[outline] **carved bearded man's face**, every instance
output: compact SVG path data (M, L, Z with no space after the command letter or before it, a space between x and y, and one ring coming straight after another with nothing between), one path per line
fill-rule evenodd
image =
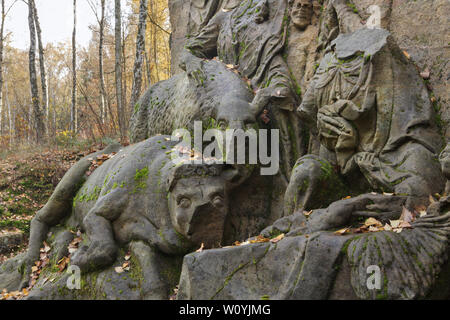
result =
M309 24L310 25L313 13L313 5L311 0L294 0L294 1L291 12L291 17L292 21L296 27L302 30L306 28Z

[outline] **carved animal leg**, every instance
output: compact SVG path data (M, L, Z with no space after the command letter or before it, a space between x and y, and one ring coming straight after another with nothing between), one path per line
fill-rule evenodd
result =
M141 241L131 242L130 247L131 251L138 261L142 271L143 281L141 285L143 297L146 300L167 300L168 298L170 288L166 282L162 279L161 272L164 269L160 262L160 255L157 251Z
M300 210L308 210L322 208L333 201L339 199L344 190L341 181L328 162L316 156L309 155L299 159L294 168L289 185L286 191L285 200L284 215L286 216Z
M25 257L21 264L23 279L19 289L27 286L29 281L29 276L31 273L31 268L39 258L40 248L43 242L46 238L50 227L54 226L61 222L71 211L72 200L81 185L84 181L86 172L89 168L91 164L90 158L105 153L117 152L121 146L117 144L109 146L105 149L92 154L85 157L76 163L64 176L56 188L46 205L36 214L31 223L29 246Z
M77 251L71 259L72 264L78 266L82 272L87 272L110 266L115 261L117 253L117 247L115 243L111 222L105 218L98 215L95 206L83 220L83 224L86 230L86 233L91 242L89 246L90 247L84 246Z
M31 222L29 245L27 253L24 259L21 263L22 273L23 277L18 289L20 290L28 286L30 279L31 269L34 264L34 262L39 260L40 249L41 245L46 238L49 228L47 224L40 221L36 218L39 216L39 211L37 215Z

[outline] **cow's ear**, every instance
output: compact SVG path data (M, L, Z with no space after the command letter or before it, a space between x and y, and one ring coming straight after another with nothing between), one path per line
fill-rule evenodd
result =
M244 165L228 165L224 170L222 174L222 175L226 181L231 185L229 186L235 187L240 185L246 181L248 179L252 172L251 168Z

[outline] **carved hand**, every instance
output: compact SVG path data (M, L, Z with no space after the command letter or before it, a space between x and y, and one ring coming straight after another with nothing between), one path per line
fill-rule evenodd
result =
M361 169L369 171L376 171L380 169L380 166L378 157L374 153L364 152L360 152L362 153L358 153L355 157L355 161L356 163Z
M343 135L355 135L354 129L349 122L340 117L333 117L320 112L318 114L318 121L317 126L319 130L319 134L326 139L336 139Z

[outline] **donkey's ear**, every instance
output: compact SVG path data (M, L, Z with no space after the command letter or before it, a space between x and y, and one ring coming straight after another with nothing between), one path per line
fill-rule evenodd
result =
M230 165L226 167L222 173L222 175L224 178L232 187L236 187L240 185L246 181L250 176L252 172L252 168L242 165Z

